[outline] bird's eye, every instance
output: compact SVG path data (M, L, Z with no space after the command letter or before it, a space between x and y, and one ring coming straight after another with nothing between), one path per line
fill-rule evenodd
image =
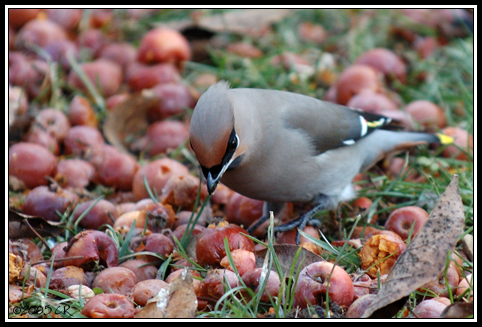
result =
M237 139L236 137L234 138L233 139L229 141L228 146L228 151L235 151L237 147Z
M229 138L226 153L232 153L237 150L236 149L238 145L238 137L236 134L234 129L233 129Z

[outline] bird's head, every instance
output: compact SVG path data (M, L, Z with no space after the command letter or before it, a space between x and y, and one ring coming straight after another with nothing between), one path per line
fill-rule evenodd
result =
M194 109L189 129L191 146L201 166L203 174L207 182L208 191L211 195L215 190L224 173L229 169L234 169L236 165L240 163L241 157L240 140L235 128L234 111L233 105L228 96L229 86L226 82L218 82L209 88L199 99Z

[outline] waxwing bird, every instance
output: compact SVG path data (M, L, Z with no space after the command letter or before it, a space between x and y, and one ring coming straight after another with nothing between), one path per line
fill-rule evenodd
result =
M389 153L419 144L434 143L450 143L451 139L446 135L385 130L391 120L380 115L370 114L296 93L273 90L242 88L230 88L228 82L220 81L209 88L199 99L194 109L190 125L190 139L192 148L198 160L207 183L208 192L212 194L220 181L231 189L248 197L265 201L265 210L262 218L247 230L251 231L268 217L268 210L286 202L314 204L312 208L292 222L275 227L275 231L283 231L297 227L302 230L318 211L335 208L340 201L346 201L356 196L351 181L360 172L366 170Z

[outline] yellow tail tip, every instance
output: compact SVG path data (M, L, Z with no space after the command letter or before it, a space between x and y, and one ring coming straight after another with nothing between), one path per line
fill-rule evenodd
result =
M439 139L441 144L452 144L454 141L455 140L451 137L447 135L439 133L436 134L436 135Z

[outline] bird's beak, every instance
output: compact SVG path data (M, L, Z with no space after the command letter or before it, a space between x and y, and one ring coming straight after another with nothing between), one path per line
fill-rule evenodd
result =
M203 168L203 172L205 176L207 183L208 192L211 196L214 192L223 175L233 162L236 162L234 166L239 165L240 160L240 156L235 157L235 152L239 144L239 139L235 132L233 127L232 134L229 139L236 138L236 148L233 149L229 148L227 149L222 161L221 168L220 170L219 165L212 167L208 169Z
M212 172L213 171L208 171L206 178L207 185L208 191L210 195L214 193L215 190L223 175L229 167L233 161L234 159L235 158L231 158L231 160L223 166L222 167L218 174L215 173L214 178Z
M207 186L208 192L210 195L213 194L219 182L221 175L219 175L215 178L213 178L211 172L209 172L206 178L207 182Z

